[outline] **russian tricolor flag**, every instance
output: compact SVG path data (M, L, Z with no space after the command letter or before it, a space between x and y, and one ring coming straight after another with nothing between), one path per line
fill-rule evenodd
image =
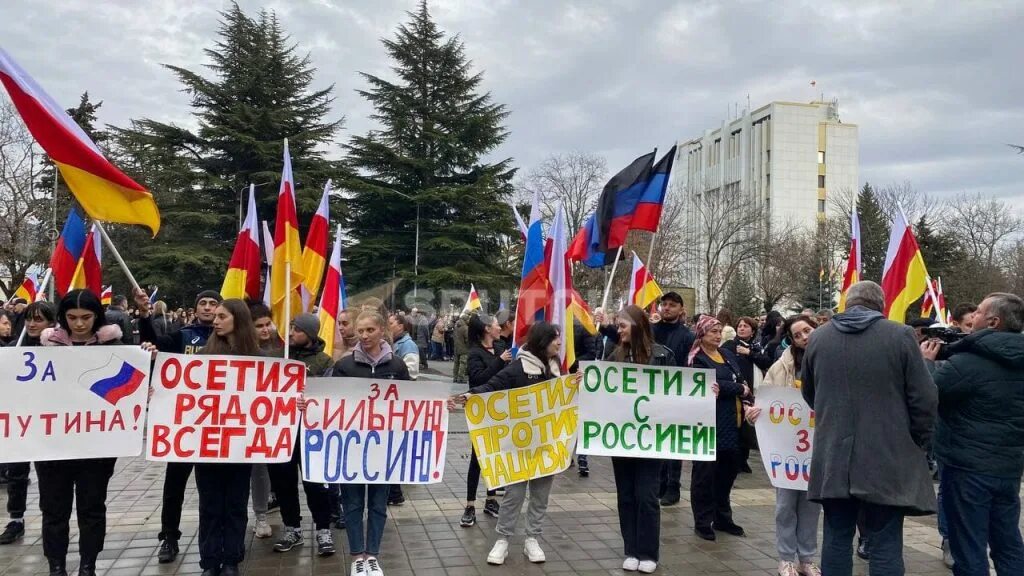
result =
M121 399L131 395L141 386L145 379L145 374L127 362L116 356L112 356L107 364L103 367L84 373L80 381L89 387L89 390L105 400L112 405L116 405Z
M85 222L77 209L73 206L59 238L50 263L54 285L59 296L63 296L72 284L77 270L79 261L84 251L87 237Z

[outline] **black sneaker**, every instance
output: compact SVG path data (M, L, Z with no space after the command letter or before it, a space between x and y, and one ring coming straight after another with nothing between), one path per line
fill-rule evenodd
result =
M578 469L578 476L581 478L585 478L589 477L589 469L588 467L580 466Z
M485 503L484 509L484 513L494 518L498 518L499 514L500 506L496 499L488 499Z
M476 519L475 506L466 506L463 514L460 520L460 527L473 527L476 523Z
M724 524L719 524L717 523L713 525L713 530L724 532L731 535L739 537L745 536L744 529L740 526L734 523Z
M317 552L319 556L324 557L333 555L336 551L335 545L333 540L333 536L330 529L322 529L316 531Z
M406 499L403 495L399 495L395 497L389 497L387 504L389 506L401 506L405 503Z
M332 524L335 529L340 530L345 530L347 526L344 516L340 516L332 520Z
M158 553L158 563L165 564L174 562L179 553L179 548L177 540L166 538L161 543Z
M867 538L858 538L858 544L856 549L856 553L858 557L866 561L870 559L870 554L868 548L868 542Z
M708 541L715 541L717 537L715 531L710 528L703 527L699 527L695 529L696 534L701 538Z
M4 531L0 535L0 545L4 545L13 543L23 537L25 532L24 525L24 521L10 521L7 525Z
M663 507L669 507L674 506L678 504L680 500L678 496L674 497L665 496L660 499L660 505Z
M287 552L294 548L303 544L304 542L301 529L289 527L286 527L281 538L274 546L274 550L277 552Z

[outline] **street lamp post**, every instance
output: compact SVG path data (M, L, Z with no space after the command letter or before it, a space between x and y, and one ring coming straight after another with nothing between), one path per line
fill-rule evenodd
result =
M238 197L238 230L241 231L244 221L244 191L250 187L250 183L243 186L244 187L239 188L237 193ZM257 188L272 183L269 181L267 182L260 183L253 185Z

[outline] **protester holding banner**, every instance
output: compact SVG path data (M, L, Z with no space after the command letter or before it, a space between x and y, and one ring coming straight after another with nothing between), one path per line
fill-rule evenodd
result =
M386 484L342 484L341 489L350 553L353 557L351 576L383 576L378 557L387 515L387 501L390 487ZM385 339L385 318L375 310L367 310L360 313L355 324L358 341L351 354L345 356L334 365L333 376L342 377L372 378L378 380L410 380L408 368L400 358L395 357L390 346ZM366 518L366 526L364 531L364 514Z
M95 576L97 555L103 550L106 530L106 500L108 483L114 472L116 458L91 458L37 462L44 554L48 560L51 576L66 576L66 559L69 543L69 523L73 501L77 508L79 533L80 576ZM98 296L88 290L71 290L60 302L57 313L58 327L44 329L40 335L43 346L121 345L121 329L115 325L108 325Z
M251 465L246 463L196 463L195 469L199 500L199 530L200 566L203 570L203 576L238 576L238 566L244 559ZM199 353L213 355L262 356L255 328L247 305L240 299L230 299L222 301L215 310L213 321L213 332Z
M677 292L671 291L661 295L658 319L651 324L655 342L670 349L677 365L685 368L688 354L693 344L694 336L684 322L686 312L684 300ZM662 466L659 490L659 496L662 507L676 505L680 499L682 460L661 460Z
M298 483L301 454L297 444L289 462L268 465L272 488L278 499L284 532L274 547L275 552L287 552L303 543L300 507L298 495ZM301 314L294 319L289 334L289 359L303 362L306 366L308 375L314 377L330 376L333 370L330 356L325 351L325 342L319 337L320 321L314 314ZM336 551L331 531L330 507L327 489L323 483L302 482L309 511L313 515L318 555L322 557L333 555Z
M821 510L820 504L808 500L806 491L782 488L776 488L776 509L775 513L777 549L780 557L779 576L821 576L821 570L812 562L817 552L817 531ZM782 357L770 367L761 386L779 386L799 389L801 385L800 371L804 353L811 334L818 325L810 316L798 315L786 320L781 329L792 345L784 351ZM746 420L753 425L762 413L762 407L754 405L746 411Z
M218 291L204 290L197 295L195 303L195 321L161 336L156 333L151 316L151 298L141 289L137 289L134 298L139 314L140 341L153 343L159 351L180 354L195 354L205 346L214 329L214 318L222 299ZM188 462L168 462L164 480L161 517L161 530L158 537L162 542L158 552L159 563L172 563L179 554L180 525L182 508L186 486L193 470L193 464Z
M509 540L515 533L515 528L529 489L530 496L526 520L526 537L524 551L530 562L539 563L546 561L546 557L537 540L542 531L554 476L544 476L508 486L500 508L497 526L498 538L488 555L487 562L493 565L503 565L508 553ZM560 363L559 352L561 344L559 327L546 322L536 322L529 329L526 342L520 350L516 359L495 375L485 384L471 388L468 394L480 394L493 391L524 387L558 377L560 373ZM455 404L465 404L467 393L451 398Z
M617 507L626 558L622 570L652 573L656 570L659 559L660 521L659 494L662 460L650 458L612 456L612 460L617 496ZM644 311L635 305L630 305L617 314L618 343L612 355L613 361L645 365L666 366L675 366L675 359L671 350L654 342L650 324Z
M26 508L30 471L30 462L6 463L4 473L7 483L7 510L10 520L0 535L0 545L11 544L24 536L25 530L24 515ZM50 302L40 301L29 304L24 313L25 336L21 343L22 347L32 347L41 345L41 335L44 330L53 327L56 323L56 311ZM15 340L8 345L15 346L19 343Z
M716 317L702 315L697 322L695 340L688 357L690 367L714 370L717 380L712 389L716 396L716 458L714 462L694 461L691 479L691 502L697 535L706 540L716 540L716 530L737 536L744 536L744 530L733 521L730 500L731 491L739 469L739 430L742 413L740 400L750 394L750 388L743 381L734 357L731 352L722 349L723 325Z
M468 338L470 346L467 361L467 371L470 388L486 384L511 361L511 352L507 350L500 338L500 328L496 318L481 314L470 317L468 328ZM475 502L481 474L481 470L476 453L471 448L471 452L467 482L467 500L465 509L459 523L463 527L470 527L476 524ZM497 503L497 490L487 490L484 513L495 518L499 516L500 505Z

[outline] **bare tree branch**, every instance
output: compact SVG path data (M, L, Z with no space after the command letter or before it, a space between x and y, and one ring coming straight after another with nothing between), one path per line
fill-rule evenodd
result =
M526 175L517 185L521 197L531 198L535 190L540 193L542 212L545 219L549 220L554 214L559 203L563 204L570 233L575 234L583 225L588 215L592 212L607 177L607 168L605 158L596 155L579 152L551 155Z
M1003 202L995 198L985 198L979 193L973 194L963 193L950 202L943 222L948 230L959 235L970 257L991 268L995 262L998 252L1012 239L1024 230L1024 220Z

